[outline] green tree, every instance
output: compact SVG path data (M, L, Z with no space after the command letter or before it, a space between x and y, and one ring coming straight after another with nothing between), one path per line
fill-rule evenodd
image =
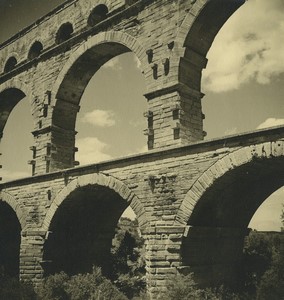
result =
M273 239L269 233L253 231L252 230L246 240L244 249L243 260L243 281L244 289L253 295L256 291L258 285L262 277L266 270L270 267L272 259L273 249Z
M132 221L132 220L126 218L122 218L117 229L117 232L113 242L112 256L113 260L113 270L112 279L118 288L130 299L137 297L144 291L146 286L145 273L144 244L144 240L139 236L137 220Z
M282 250L276 251L273 255L273 259L271 267L266 271L261 279L259 286L257 290L257 300L275 300L284 299L284 257L283 244L282 246Z
M160 299L167 300L211 300L253 300L249 297L243 293L239 295L223 287L216 288L214 289L210 288L204 289L199 288L195 281L194 282L193 273L189 273L191 274L185 275L179 274L169 277L168 283L167 285L168 289L166 294L161 295Z
M41 286L38 291L39 299L43 300L47 300L51 299L56 300L68 300L69 298L67 291L67 284L69 280L70 279L68 275L63 272L60 272L60 273L49 276L45 278Z
M266 299L273 300L284 299L284 233L283 227L281 233L279 233L277 242L274 241L273 248L272 259L270 268L266 271L262 277L257 290L257 300L268 300ZM282 210L282 224L284 220L284 214Z

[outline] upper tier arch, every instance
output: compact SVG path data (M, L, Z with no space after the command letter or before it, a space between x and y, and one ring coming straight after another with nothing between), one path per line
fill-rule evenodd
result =
M65 64L57 78L52 91L53 99L51 104L54 108L53 115L53 124L62 128L74 130L76 118L76 112L73 118L70 118L70 110L65 117L62 107L66 107L66 103L69 107L74 107L78 106L82 95L89 81L102 65L112 58L123 53L132 51L137 56L141 63L141 68L142 70L147 61L146 52L143 46L133 37L123 32L111 31L107 32L103 32L90 38L82 45L78 49L74 51L68 60Z
M0 137L2 136L5 125L8 119L10 114L13 109L17 104L21 100L26 97L31 101L32 97L32 93L29 87L22 81L20 81L15 78L5 82L1 85L0 86Z
M202 69L206 67L207 61L206 56L217 34L224 24L239 7L245 3L245 0L197 0L188 13L181 25L177 33L176 39L178 46L178 52L180 55L178 78L179 82L188 86L193 90L200 91Z

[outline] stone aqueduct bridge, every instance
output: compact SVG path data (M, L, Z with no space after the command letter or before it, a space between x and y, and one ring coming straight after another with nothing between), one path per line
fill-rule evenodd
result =
M22 279L40 280L44 275L62 270L72 274L79 272L90 271L93 264L101 265L106 274L110 268L108 256L117 223L124 210L130 205L136 214L142 234L145 239L148 288L153 293L163 290L165 275L173 273L180 268L190 266L202 283L223 283L227 280L234 280L238 274L238 268L248 224L259 205L273 192L284 184L284 128L276 128L272 130L263 131L206 142L201 142L186 146L176 147L161 151L157 150L144 154L82 167L63 170L6 183L1 184L1 259L7 269L17 274L20 262L20 275Z
M284 184L284 128L277 128L203 142L204 133L202 125L204 117L201 107L202 94L200 88L202 69L206 67L206 55L219 29L244 0L181 0L177 1L147 0L140 1L120 0L73 0L66 2L1 45L0 52L0 132L3 132L9 114L24 96L29 100L34 121L34 140L31 178L0 184L0 238L1 242L0 262L13 275L38 282L47 274L63 270L71 274L89 271L93 263L101 265L106 274L110 267L108 258L111 242L117 222L125 208L130 205L136 214L146 245L147 285L152 295L165 289L165 276L189 265L202 283L231 281L236 277L246 229L253 214L266 197ZM130 51L134 52L140 61L147 88L148 110L144 116L149 120L147 129L149 153L74 169L75 135L75 123L81 97L89 80L104 63L115 56Z

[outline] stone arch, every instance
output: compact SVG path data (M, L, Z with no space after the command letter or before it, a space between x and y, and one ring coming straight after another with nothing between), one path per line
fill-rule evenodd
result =
M59 28L56 33L55 39L55 43L58 44L60 44L70 39L74 30L73 25L69 22L64 22Z
M25 228L26 224L26 213L21 205L19 205L13 196L6 192L2 191L0 194L0 215L1 213L0 222L0 263L1 271L7 276L19 277L20 259L21 237L21 231Z
M22 91L30 101L30 103L33 96L33 94L31 88L26 84L25 84L23 80L18 80L20 79L13 77L15 78L12 78L8 81L6 81L0 85L0 93L1 93L6 90L12 88L14 88Z
M109 8L104 4L98 4L92 9L89 15L87 22L88 26L92 27L94 26L105 19L106 19L107 15L109 12Z
M14 78L8 81L7 81L0 86L0 138L1 138L4 128L10 114L13 109L23 98L27 97L29 101L29 103L31 103L33 96L33 95L30 89L24 82Z
M7 73L11 71L16 68L16 67L18 63L18 61L16 57L14 56L10 56L6 61L4 65L4 73Z
M100 174L84 175L70 182L58 195L54 200L47 214L43 224L44 230L50 232L44 246L43 260L53 262L44 266L44 274L52 274L63 270L69 275L80 273L90 272L94 264L101 267L105 275L111 275L111 248L116 226L124 210L130 205L137 214L138 222L141 227L145 222L144 210L138 198L129 190L125 184L111 176Z
M235 181L230 178L237 175L237 181L243 179L252 184L256 184L253 188L263 185L263 189L262 193L257 194L256 197L261 197L261 201L252 205L247 215L242 219L240 224L234 224L237 227L246 227L253 214L262 202L272 193L284 184L283 170L280 169L283 164L284 150L284 141L278 141L244 147L227 154L214 163L213 165L200 176L190 188L181 204L177 213L176 220L177 224L187 224L191 222L195 225L202 226L197 220L196 212L200 207L201 204L208 200L206 194L215 192L221 189L221 184L226 184L226 188L230 185L234 185ZM273 184L270 180L267 187L265 181L273 175ZM215 226L227 226L230 224L212 224ZM209 226L209 222L205 222L203 226ZM255 183L252 178L261 181ZM250 176L244 179L245 174ZM240 190L238 196L244 191ZM250 193L247 195L253 197ZM241 185L236 188L241 188ZM233 225L232 220L230 221Z
M25 228L27 224L26 222L27 220L27 216L28 214L24 207L16 201L16 199L10 194L4 191L1 191L0 194L0 202L2 201L7 203L12 209L15 213L21 226L22 231Z
M146 53L143 46L132 36L123 32L111 31L100 33L90 38L82 45L72 53L69 59L65 64L55 82L52 89L52 94L51 107L53 107L52 116L52 126L58 130L54 133L53 144L57 147L58 151L65 154L60 156L60 162L51 161L51 169L73 167L75 158L74 152L75 140L75 127L77 115L81 98L90 80L103 64L115 56L132 51L141 62L141 66L146 65ZM62 141L62 136L66 137L63 144Z
M3 60L1 64L1 68L0 72L3 73L5 73L5 67L9 58L14 57L15 57L18 63L19 59L19 56L17 52L13 51L11 51L10 53L9 51L9 56L4 59L6 60Z
M189 225L181 245L181 261L183 266L189 266L191 271L195 273L196 279L201 285L216 285L225 284L234 288L237 283L241 283L243 276L242 264L244 240L249 231L247 227L256 210L272 193L284 185L284 172L283 168L284 158L284 140L242 147L232 152L227 149L225 154L203 173L190 188L177 213L176 224Z
M179 56L179 68L178 81L195 91L200 92L202 69L206 67L207 61L206 55L212 44L215 37L224 24L230 17L246 0L196 0L180 27L177 33L176 39Z
M52 94L56 96L53 99L53 106L56 106L58 101L63 97L62 89L69 74L72 70L72 66L79 60L81 56L89 50L98 46L103 45L111 44L112 45L121 45L126 48L124 52L131 51L135 54L140 61L142 68L142 73L144 70L143 66L147 66L147 59L146 52L145 48L141 45L139 41L130 35L126 33L117 31L109 31L105 32L102 32L90 38L82 45L72 53L68 61L66 62L57 78L52 90ZM88 75L84 83L86 86L88 82L98 69L112 57L108 57L108 58L98 64L98 62L93 70ZM83 88L77 96L81 96L84 90ZM120 54L121 53L115 53L113 57Z
M104 5L108 8L109 12L111 12L117 8L117 3L115 3L111 0L102 0L98 1L97 5L103 4Z
M43 50L43 44L38 40L36 40L31 46L28 53L28 59L31 60L40 56L40 55Z
M61 190L53 201L47 213L43 223L43 229L48 231L51 222L58 208L71 193L80 187L84 187L90 185L97 185L111 189L123 198L128 203L135 213L137 217L140 228L146 224L147 220L146 213L142 204L139 198L123 183L119 180L109 175L99 173L97 174L83 175L78 178L73 180L65 187Z

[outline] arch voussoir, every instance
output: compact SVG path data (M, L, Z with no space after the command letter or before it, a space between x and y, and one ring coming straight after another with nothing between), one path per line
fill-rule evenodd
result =
M95 178L91 175L88 174L88 175L81 176L76 179L73 180L73 185L69 187L70 191L72 191L78 187L83 187L89 184L95 184L96 182Z
M275 158L284 157L284 140L279 140L279 141L263 143L251 146L247 146L236 150L227 154L221 158L217 161L202 174L193 184L190 188L180 206L177 213L175 221L179 224L187 224L190 216L196 205L208 188L214 184L217 179L224 175L228 172L239 167L247 164L257 159L271 159Z
M57 210L67 197L74 191L78 188L92 185L96 185L106 187L114 191L118 194L128 203L135 213L137 217L139 225L144 224L146 219L145 215L145 211L143 206L139 199L123 182L117 179L112 176L101 173L91 174L83 175L79 177L74 179L69 183L61 190L53 201L48 211L42 224L43 229L47 231Z
M22 81L17 78L14 77L9 80L5 82L0 85L0 93L6 90L11 89L17 89L23 92L30 102L33 100L33 94L31 88Z
M127 200L127 202L131 202L130 200L132 199L131 196L132 193L131 190L124 185L122 185L119 190L119 192L123 197L123 198Z

